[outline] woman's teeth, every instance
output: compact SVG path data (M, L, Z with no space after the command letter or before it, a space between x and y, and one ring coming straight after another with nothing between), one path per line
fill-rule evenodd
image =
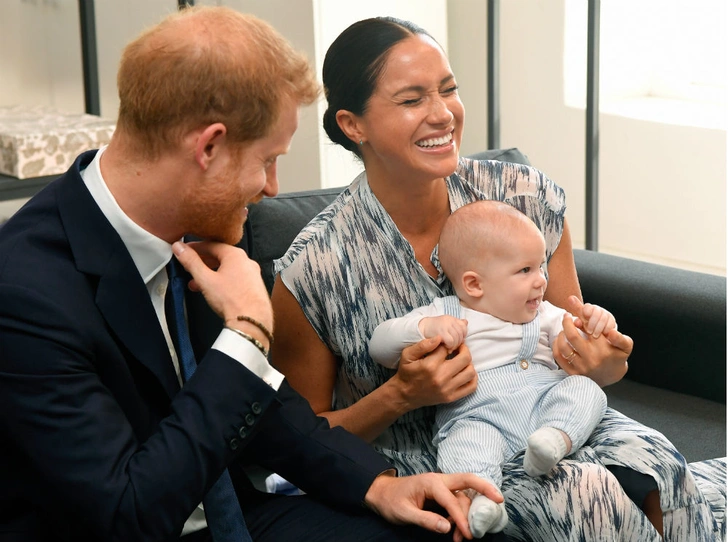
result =
M431 147L444 145L452 141L452 133L445 136L438 138L424 140L416 142L416 145L422 147Z

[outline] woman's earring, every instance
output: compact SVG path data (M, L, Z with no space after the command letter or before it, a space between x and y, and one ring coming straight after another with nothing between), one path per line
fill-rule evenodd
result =
M361 146L363 146L363 141L364 140L360 139L359 144Z

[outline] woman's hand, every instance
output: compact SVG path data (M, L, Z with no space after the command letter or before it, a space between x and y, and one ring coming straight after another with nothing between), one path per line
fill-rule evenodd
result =
M576 325L569 314L565 314L563 321L564 330L554 342L554 358L561 368L570 375L584 375L589 377L602 387L612 384L620 380L626 374L628 367L627 360L633 349L633 342L631 338L614 329L598 338L584 334ZM575 316L584 322L589 318L583 313L584 305L576 296L570 296L567 302L567 309Z
M477 384L477 374L472 364L471 354L465 345L461 345L452 355L448 355L448 350L439 337L433 337L419 342L404 349L400 361L397 373L389 382L395 384L407 406L406 410L412 410L419 407L451 402L461 398L475 391Z

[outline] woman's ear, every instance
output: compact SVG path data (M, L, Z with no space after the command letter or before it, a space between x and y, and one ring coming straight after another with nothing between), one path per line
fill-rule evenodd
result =
M340 128L347 137L355 143L358 144L364 139L365 139L363 131L360 125L360 117L349 111L345 110L339 110L336 114L336 121Z
M197 132L195 143L195 160L203 171L207 171L211 163L220 152L226 140L227 127L221 123L215 123L204 128L201 132Z
M479 274L473 271L467 271L463 273L461 283L466 294L473 298L479 298L484 295L481 278Z

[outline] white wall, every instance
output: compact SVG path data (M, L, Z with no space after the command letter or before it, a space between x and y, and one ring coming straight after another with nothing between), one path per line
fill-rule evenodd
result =
M599 250L691 269L725 274L726 130L703 129L630 119L603 113L600 117L600 199ZM501 147L519 147L531 161L565 188L568 196L568 215L576 247L584 244L585 111L565 105L563 81L564 0L509 0L501 4ZM354 20L375 15L393 15L413 20L427 29L447 48L467 111L463 155L486 148L486 1L480 0L211 0L199 4L223 4L264 17L310 57L319 72L326 48L338 33ZM1 0L0 5L0 48L14 53L0 56L0 105L45 104L72 111L84 111L77 0ZM144 28L176 8L177 0L96 0L102 116L114 118L117 110L115 75L122 46ZM361 167L330 144L320 128L321 104L305 109L289 155L281 160L280 171L283 191L346 184Z

